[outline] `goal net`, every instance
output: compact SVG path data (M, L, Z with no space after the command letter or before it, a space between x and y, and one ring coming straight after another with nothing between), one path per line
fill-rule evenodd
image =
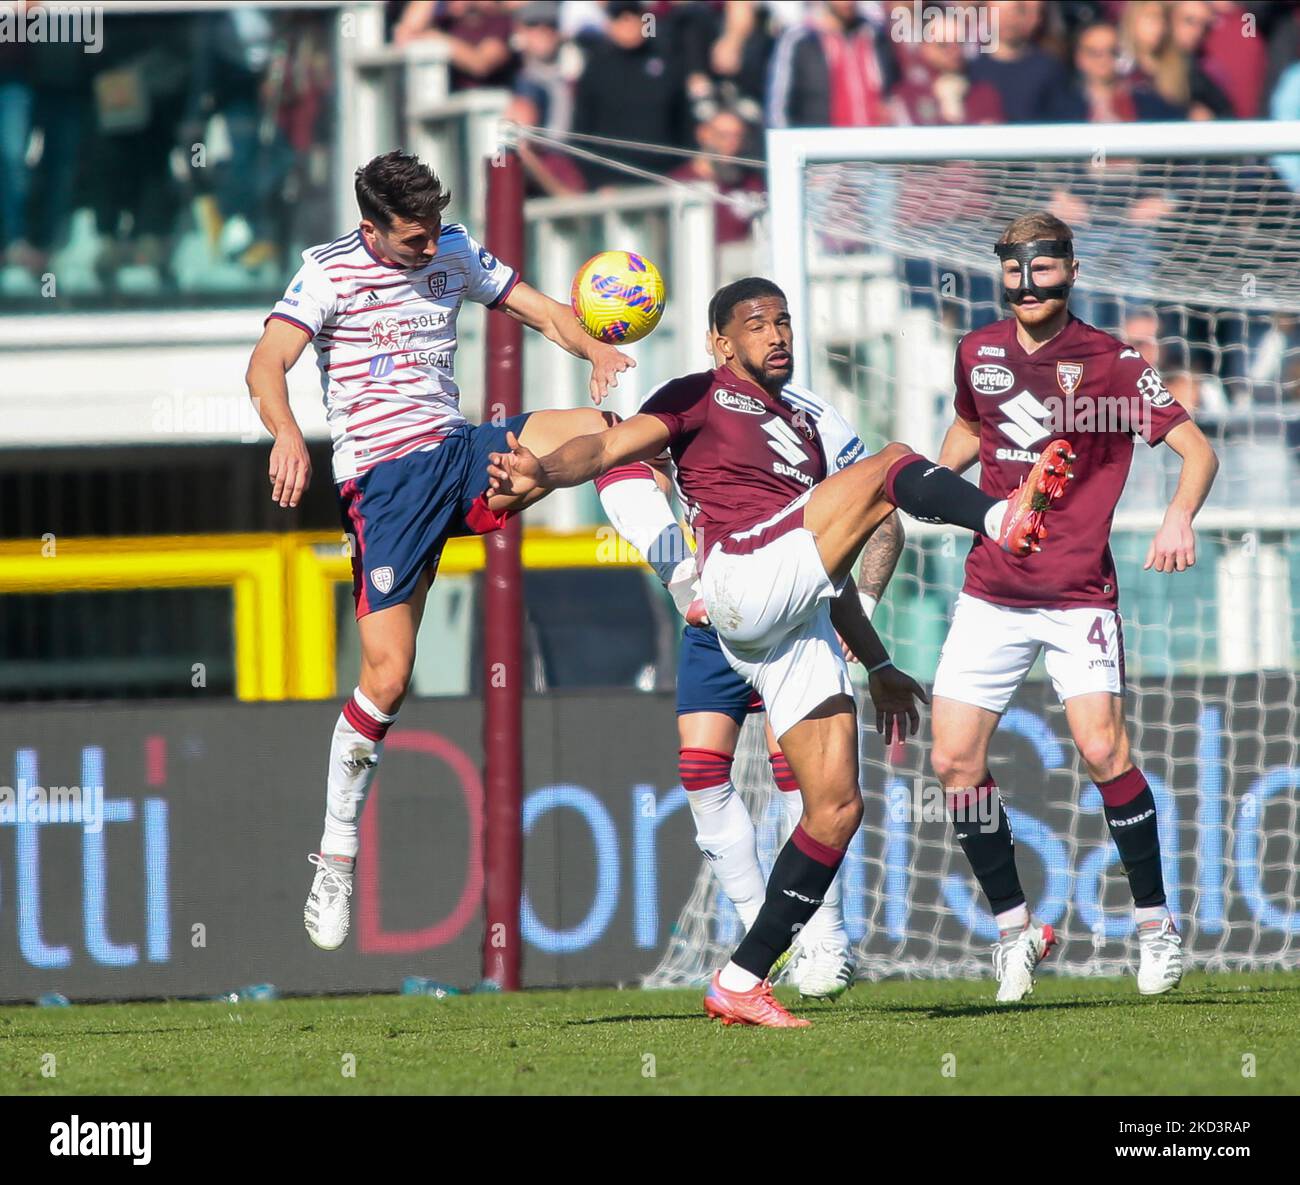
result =
M961 335L1002 316L993 243L1012 217L1049 207L1073 225L1081 273L1071 303L1078 316L1124 339L1151 360L1215 445L1222 467L1211 499L1197 520L1198 565L1177 576L1142 571L1146 551L1176 481L1179 460L1168 448L1139 445L1111 540L1119 575L1134 758L1151 782L1158 809L1166 887L1192 965L1211 969L1292 967L1300 963L1300 740L1296 673L1300 644L1300 198L1282 181L1277 153L1300 153L1300 127L1272 124L1142 126L774 132L769 138L773 275L791 298L799 377L846 413L872 448L897 438L934 457L951 418L953 352ZM929 768L928 719L919 739L886 752L867 722L861 733L861 782L867 814L842 869L846 921L862 977L987 975L996 928L944 815L942 794ZM1053 925L1063 944L1043 968L1074 974L1119 974L1137 966L1128 890L1094 787L1083 768L1040 660L1000 723L989 758L1016 836L1018 867L1033 913ZM968 539L960 532L907 520L908 546L875 619L900 668L930 681L962 579ZM701 982L730 954L742 931L704 863L650 986ZM765 870L785 836L758 717L743 729L734 776L756 820Z

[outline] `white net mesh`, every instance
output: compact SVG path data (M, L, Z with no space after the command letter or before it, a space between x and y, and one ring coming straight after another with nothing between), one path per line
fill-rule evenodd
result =
M1300 203L1263 162L1107 161L1029 165L965 161L897 166L860 161L804 169L811 385L854 419L871 448L897 437L934 456L951 417L953 351L960 335L1001 316L992 244L1012 217L1050 205L1074 226L1081 273L1072 303L1078 315L1130 342L1156 364L1214 444L1223 467L1198 525L1198 566L1176 577L1141 571L1146 551L1178 473L1173 453L1139 445L1111 542L1120 582L1134 757L1152 784L1159 810L1166 886L1192 964L1217 969L1300 965L1300 737L1296 668L1300 630ZM988 974L993 921L948 825L928 766L928 725L918 741L887 755L874 733L861 735L865 819L842 871L846 924L858 950L859 976ZM1064 944L1045 967L1077 974L1116 974L1137 965L1128 888L1105 825L1098 793L1083 769L1041 661L1005 714L989 759L1011 817L1021 878L1035 915L1053 923ZM960 532L908 522L909 544L875 621L900 667L930 680L962 578L967 541ZM730 955L740 924L704 866L651 985L698 983ZM743 732L734 775L756 818L765 869L783 836L758 719Z

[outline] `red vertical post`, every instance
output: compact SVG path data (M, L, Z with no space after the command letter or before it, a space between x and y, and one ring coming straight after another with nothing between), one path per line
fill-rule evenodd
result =
M484 887L485 929L482 964L484 977L510 992L521 987L520 911L522 888L522 749L524 670L523 639L524 608L520 518L515 517L501 530L485 535L486 573L483 609L484 669ZM487 161L486 213L484 243L487 249L512 267L522 269L524 251L524 171L514 151L502 151ZM522 324L502 313L488 313L486 327L485 397L482 421L498 423L522 412Z

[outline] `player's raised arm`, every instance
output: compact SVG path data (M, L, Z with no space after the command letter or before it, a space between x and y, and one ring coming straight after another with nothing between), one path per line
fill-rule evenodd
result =
M573 355L591 362L592 372L589 387L593 403L600 404L611 387L616 387L618 373L636 365L635 360L612 345L596 340L584 331L571 309L522 281L514 285L499 307L513 317Z
M305 329L294 323L274 317L267 321L263 334L254 349L245 375L250 397L263 423L274 438L268 469L273 501L286 508L296 507L310 482L311 464L306 444L290 406L286 375L298 359L310 339Z
M1179 480L1161 526L1150 544L1143 570L1154 568L1163 573L1185 570L1195 564L1195 538L1192 522L1207 497L1219 467L1217 456L1203 433L1189 418L1171 428L1164 437L1164 442L1183 459Z
M669 443L670 431L663 421L653 416L638 414L603 431L576 437L540 459L519 443L512 433L508 437L511 453L489 453L489 487L495 493L521 495L535 489L556 489L582 485L618 465L650 459L659 455Z

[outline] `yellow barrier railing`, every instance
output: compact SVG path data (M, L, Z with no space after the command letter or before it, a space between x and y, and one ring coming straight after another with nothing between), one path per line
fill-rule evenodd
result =
M233 595L236 695L240 700L327 699L336 695L336 585L352 581L349 543L341 533L304 532L281 534L244 534L17 541L0 543L0 593L44 593L146 589L229 587ZM572 534L526 529L522 549L525 568L557 568L636 565L641 559L606 526ZM484 540L470 535L448 541L438 570L447 575L475 573L485 566Z

